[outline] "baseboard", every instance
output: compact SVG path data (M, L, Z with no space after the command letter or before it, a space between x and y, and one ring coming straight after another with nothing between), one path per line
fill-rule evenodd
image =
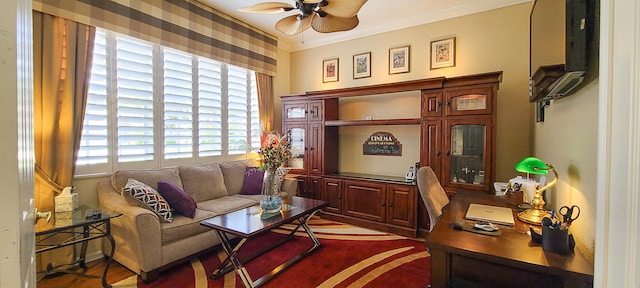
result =
M85 257L85 262L90 262L102 259L103 258L105 258L105 255L101 252L103 251L96 251L96 252L88 254Z

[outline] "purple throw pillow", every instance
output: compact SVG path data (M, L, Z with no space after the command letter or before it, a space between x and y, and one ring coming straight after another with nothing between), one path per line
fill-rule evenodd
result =
M257 195L261 194L262 186L264 175L264 171L260 171L255 167L246 167L245 177L244 178L243 185L239 193L239 194L244 195Z
M158 183L157 190L165 199L173 209L177 212L186 216L190 218L194 218L197 205L194 199L180 188L172 183L162 181Z

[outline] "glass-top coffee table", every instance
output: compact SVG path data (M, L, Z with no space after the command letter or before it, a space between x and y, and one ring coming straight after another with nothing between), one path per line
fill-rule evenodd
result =
M322 245L307 224L308 220L317 212L329 204L320 200L292 196L283 198L283 209L278 213L265 215L260 213L259 206L254 206L214 217L200 222L203 225L213 229L219 238L227 256L220 266L211 276L214 279L222 276L234 269L241 279L245 287L258 287L265 283L302 259ZM310 248L288 260L254 282L243 265L282 244L294 238L294 234L302 227L313 243ZM293 222L297 225L286 238L253 255L243 263L238 258L238 252L246 241L271 230ZM230 242L229 235L237 236L240 240L234 247Z

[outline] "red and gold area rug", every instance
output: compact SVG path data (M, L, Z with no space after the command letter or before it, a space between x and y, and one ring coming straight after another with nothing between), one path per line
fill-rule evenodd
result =
M423 241L419 241L395 235L361 228L315 217L308 223L323 246L261 287L299 288L310 287L426 287L430 282L430 258ZM227 256L221 249L217 254L192 259L190 263L179 266L162 273L159 279L149 284L143 284L136 275L112 285L116 287L156 287L160 288L187 287L201 288L214 287L244 287L235 270L216 280L208 278ZM309 248L312 244L306 233L298 231L294 239L246 264L247 270L254 281L291 257ZM240 251L240 259L254 253L255 249L266 246L271 242L286 236L295 226L286 225L278 229L247 242Z

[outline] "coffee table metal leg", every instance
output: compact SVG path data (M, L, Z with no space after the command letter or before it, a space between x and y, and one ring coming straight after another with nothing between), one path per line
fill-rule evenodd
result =
M233 266L241 279L245 287L254 287L254 283L246 269L239 260L237 256L239 248L246 242L246 239L242 239L235 247L232 247L228 238L223 231L215 230L227 255L227 259L221 264L221 266L212 276L214 279L227 273L230 268L228 264L230 262Z
M317 210L305 217L300 217L298 220L305 231L313 242L315 247L317 247L321 246L321 244L311 229L308 225L308 221L319 211Z

